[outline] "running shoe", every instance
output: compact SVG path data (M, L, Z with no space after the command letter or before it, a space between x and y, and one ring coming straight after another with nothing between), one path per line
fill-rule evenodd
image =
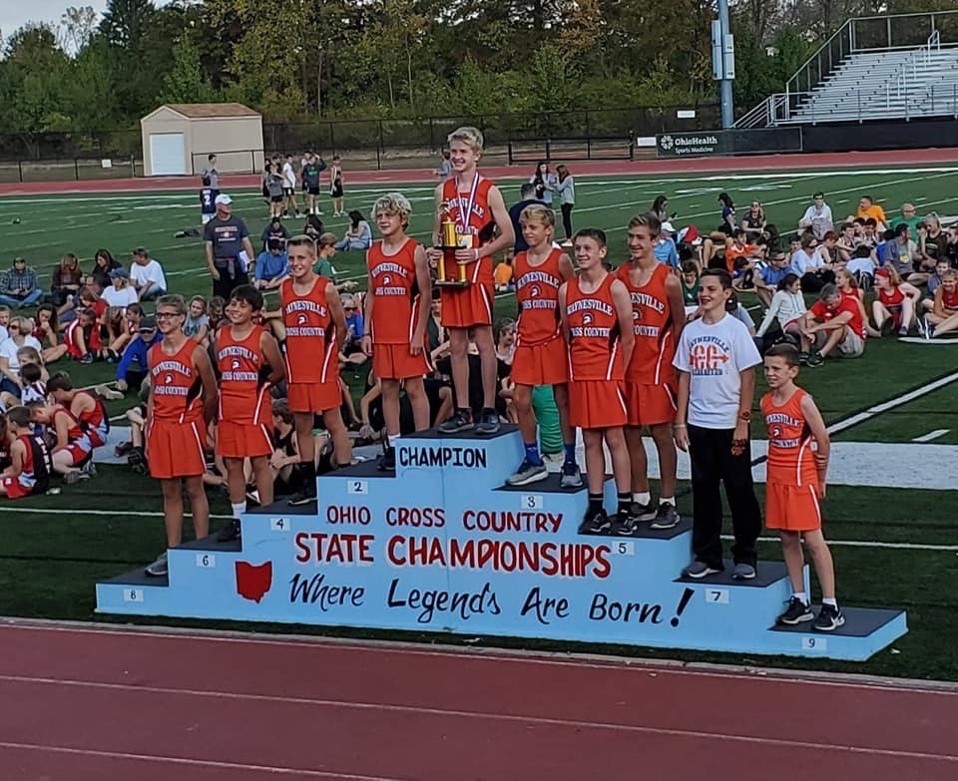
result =
M830 632L844 625L845 621L844 615L839 607L834 606L824 603L812 625L813 631Z
M537 465L531 463L528 459L524 459L517 472L507 478L506 483L509 486L522 486L544 480L548 478L548 472L544 462Z
M664 530L673 528L680 522L681 518L673 504L669 502L661 502L658 508L655 516L649 527L654 530Z
M560 488L566 489L573 488L578 488L582 486L583 482L581 472L577 463L572 461L563 463L561 471Z
M782 625L793 626L814 620L814 615L808 605L803 600L793 595L789 600L785 611L776 618L776 625Z
M453 416L437 427L440 434L454 434L472 430L475 426L472 419L471 413L467 410L461 409L457 409Z

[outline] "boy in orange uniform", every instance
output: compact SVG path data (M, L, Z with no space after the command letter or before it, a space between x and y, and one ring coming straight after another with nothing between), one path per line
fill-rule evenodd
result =
M672 433L677 407L677 383L673 361L676 345L685 321L684 305L681 284L668 265L659 262L654 255L654 247L661 230L660 221L652 213L633 217L629 224L628 242L631 261L618 267L617 278L627 287L631 300L635 346L626 371L626 393L629 420L625 432L629 450L632 478L632 502L629 525L621 530L626 534L635 530L637 522L652 520L652 529L667 529L676 526L680 519L675 504L677 453ZM661 481L661 497L657 507L653 505L649 488L647 459L642 437L643 427L648 427L658 453Z
M548 473L539 451L536 428L537 423L532 404L532 390L539 386L552 386L564 443L565 461L562 468L561 487L571 488L581 486L582 478L576 461L574 432L569 422L568 367L568 351L562 332L558 296L560 287L575 275L572 261L566 253L553 247L555 216L552 210L543 205L534 204L525 208L520 215L520 224L528 249L517 254L514 260L516 294L519 310L515 353L513 358L511 376L514 383L513 398L525 451L525 457L517 472L507 479L507 485L520 486L547 479Z
M351 442L340 411L342 401L338 361L339 345L344 344L347 331L343 306L335 285L329 278L315 274L313 269L316 259L316 245L310 237L303 235L291 238L287 243L290 276L280 288L280 304L286 336L285 353L289 409L293 412L299 453L305 474L306 487L288 500L291 506L304 505L316 499L315 448L313 435L314 415L320 413L334 444L334 464L347 465L351 463Z
M240 536L240 518L246 510L244 460L249 457L261 505L270 505L273 500L273 476L268 462L273 452L270 387L283 379L285 373L283 359L275 339L262 327L254 322L262 310L264 301L262 293L251 285L240 285L232 291L225 312L231 326L219 329L215 345L215 352L220 383L220 391L216 445L216 453L223 458L226 469L229 494L233 515L232 521L219 532L218 539L226 543Z
M836 601L834 566L830 552L822 533L819 500L824 498L830 442L825 423L811 396L793 382L799 371L799 352L793 345L781 344L768 349L764 358L764 372L771 391L762 398L760 406L768 431L769 440L767 470L766 525L780 532L785 562L793 591L786 610L777 620L779 624L792 625L813 621L812 628L819 631L832 631L844 624L845 619ZM804 587L802 538L810 552L823 594L823 605L817 617L812 614Z
M207 423L212 420L216 407L217 390L215 377L206 349L185 334L182 328L188 312L186 302L181 295L164 295L157 298L156 322L163 339L149 350L150 394L147 407L146 453L151 476L161 481L164 503L164 518L169 549L182 542L183 487L190 498L195 535L198 540L209 533L209 507L202 480L206 471L204 449ZM164 576L168 573L166 550L146 570L147 575Z
M460 248L454 253L457 267L464 266L469 284L461 288L446 287L441 290L442 326L448 329L456 410L452 417L439 426L439 433L454 434L475 428L477 433L491 435L499 431L499 420L495 408L497 373L497 359L492 330L494 291L493 256L514 244L514 230L500 191L492 182L479 174L476 168L483 149L483 134L474 127L461 127L448 136L453 175L436 188L436 212L433 235L434 247L440 243L444 204L455 224L460 238ZM468 355L470 329L480 356L483 391L483 407L479 423L473 422L469 400L469 370ZM433 263L445 262L442 250L431 248L426 252ZM447 278L458 279L457 269L448 268ZM494 238L496 227L500 234Z
M633 351L632 309L628 291L623 284L605 270L604 263L607 253L606 233L598 229L587 228L579 231L574 238L575 257L580 272L562 285L558 294L563 332L569 345L569 404L571 425L582 428L585 446L588 487L588 507L579 531L586 534L599 534L617 530L628 522L630 502L630 465L624 430L628 419L624 391L625 368ZM618 496L618 505L614 523L603 508L603 491L605 476L603 440L609 449Z
M406 235L411 209L408 199L400 193L388 193L373 204L372 215L383 238L373 244L367 254L368 284L365 305L365 319L369 331L362 339L363 351L373 359L373 375L381 381L387 443L378 467L384 471L395 471L395 445L400 432L400 388L404 387L412 408L416 431L429 428L430 415L429 402L424 389L423 378L431 369L425 335L431 300L430 272L424 247Z

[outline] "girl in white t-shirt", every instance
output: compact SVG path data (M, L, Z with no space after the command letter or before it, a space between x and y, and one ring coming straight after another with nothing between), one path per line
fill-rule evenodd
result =
M721 484L723 484L731 511L735 542L731 549L734 562L733 578L743 580L756 577L756 544L761 528L761 516L752 481L749 435L755 380L755 366L761 363L761 358L747 327L725 310L732 295L732 279L725 269L710 269L701 275L699 298L702 317L688 324L682 331L673 363L679 374L678 400L674 431L677 447L690 453L693 496L693 561L684 574L698 580L723 571Z
M800 326L802 317L807 309L800 285L800 278L794 272L785 275L779 283L763 320L757 332L757 337L763 337L774 320L778 321L783 333L793 335L796 339L800 339L801 331Z

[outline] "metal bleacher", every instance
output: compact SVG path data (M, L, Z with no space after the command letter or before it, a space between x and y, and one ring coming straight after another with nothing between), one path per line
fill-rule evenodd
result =
M930 14L915 14L850 20L825 43L788 82L785 92L772 95L735 123L735 127L744 128L900 119L908 120L929 117L958 117L958 11ZM856 33L860 24L877 19L886 20L888 37L859 42ZM897 45L891 30L907 29L911 39L930 30L923 42L911 45Z

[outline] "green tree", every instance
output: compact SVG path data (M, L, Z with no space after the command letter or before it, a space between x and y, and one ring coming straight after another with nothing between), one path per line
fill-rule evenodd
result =
M200 61L199 51L189 35L183 34L173 50L173 67L164 79L162 102L179 103L207 102L213 99L214 94L211 87L204 77Z

